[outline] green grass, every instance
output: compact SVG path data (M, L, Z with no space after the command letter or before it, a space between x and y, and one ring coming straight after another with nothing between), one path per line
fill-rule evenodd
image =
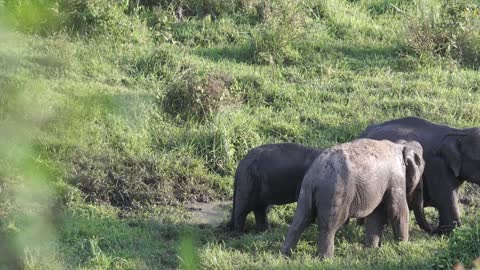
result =
M480 43L474 35L462 44L470 55L467 62L456 53L449 54L418 50L418 44L412 44L406 24L420 23L415 2L367 0L353 1L298 0L293 4L282 1L232 0L211 7L211 1L198 1L195 10L186 10L182 21L171 15L181 1L161 1L162 7L135 6L107 1L45 1L41 6L30 0L17 7L14 1L0 1L0 109L0 268L10 268L17 264L29 269L197 269L424 269L449 268L458 260L471 267L471 261L480 255L475 240L478 235L478 189L472 185L462 189L461 196L469 197L471 204L463 206L463 219L466 225L451 236L435 237L426 235L411 220L411 242L397 244L388 229L383 247L373 250L362 247L363 229L352 223L341 229L336 238L336 258L322 262L315 257L316 226L312 225L303 236L292 258L284 258L279 252L295 206L273 208L271 215L273 230L259 234L253 232L253 216L248 218L249 233L240 237L218 228L195 224L184 205L188 201L228 200L232 197L233 177L237 163L252 147L271 142L296 142L312 146L325 147L355 139L368 124L405 116L418 116L459 127L480 126L480 80L478 50ZM458 34L452 42L464 42ZM428 208L431 219L437 214ZM407 13L399 13L390 3ZM427 5L440 6L432 0Z

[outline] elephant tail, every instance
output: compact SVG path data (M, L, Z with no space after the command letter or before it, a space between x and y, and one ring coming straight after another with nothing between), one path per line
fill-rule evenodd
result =
M247 202L245 196L249 196L252 191L253 185L253 178L251 168L253 161L249 159L243 159L240 163L235 174L234 182L233 201L233 205L232 209L231 218L227 226L229 228L232 230L242 230L240 222L241 216L247 206Z
M237 169L234 179L234 183L233 198L233 206L232 208L230 221L227 223L227 227L229 230L233 230L234 228L235 214L235 210L237 193L237 189L239 174L239 169Z

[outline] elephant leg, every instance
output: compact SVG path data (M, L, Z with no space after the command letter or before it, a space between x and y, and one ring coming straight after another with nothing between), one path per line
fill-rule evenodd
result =
M404 190L396 189L391 192L391 199L392 201L388 204L387 208L389 213L388 214L393 230L395 240L400 241L408 241L409 237L409 211L405 193Z
M306 228L310 223L312 219L313 213L313 208L311 194L307 194L301 193L298 201L297 206L292 223L290 226L283 245L281 252L287 256L291 255L291 250L295 248L299 240L301 235Z
M317 254L321 259L330 258L334 256L334 241L335 235L339 228L348 220L348 216L347 211L339 208L340 207L336 207L326 214L321 211L318 212L318 231L319 233L317 243L318 249Z
M234 216L233 221L233 229L238 232L243 232L245 226L246 218L249 212L251 212L251 207L250 209L248 200L237 200L237 204L235 207L233 215Z
M371 214L364 219L365 223L365 245L368 247L379 247L381 244L381 239L385 226L387 222L385 210L382 206L377 208Z
M408 241L409 235L409 210L405 192L403 189L395 188L390 191L386 201L385 206L387 210L387 214L393 229L394 236L397 241Z
M317 255L322 259L328 258L332 258L334 255L334 241L335 235L338 229L339 228L319 228L319 233L317 243L318 248Z
M428 189L428 193L430 200L430 204L439 211L439 226L432 231L436 234L444 234L452 231L455 226L461 225L457 193L456 189L458 185L455 175L448 168L447 164L445 164L443 160L438 159L434 159L425 167L424 178L424 184Z
M259 206L254 209L254 212L256 224L256 230L259 231L264 231L268 229L269 228L268 217L267 219L268 207L269 209L268 205L266 206Z
M451 232L454 228L461 225L460 214L458 202L458 196L456 190L452 190L448 197L449 199L441 203L439 209L439 220L440 220L438 228L434 232L438 234L443 234Z

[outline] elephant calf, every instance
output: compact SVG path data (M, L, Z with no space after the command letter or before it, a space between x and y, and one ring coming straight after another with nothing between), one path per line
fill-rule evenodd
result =
M243 231L247 214L253 211L255 215L256 225L257 230L261 231L268 228L267 210L270 205L280 205L290 203L297 201L302 181L306 172L315 158L321 153L322 149L306 147L298 144L288 143L282 143L278 144L268 144L257 147L249 151L245 158L240 161L235 175L233 205L232 216L228 226L237 231Z
M308 225L316 210L318 229L318 254L321 258L334 257L334 236L341 225L350 217L359 218L365 218L366 234L366 246L378 247L384 226L389 220L393 228L395 239L408 241L408 231L409 211L407 202L411 197L421 178L425 163L422 157L423 151L422 147L416 142L393 143L389 141L379 141L367 139L360 139L349 143L341 144L325 150L320 156L316 158L307 172L303 181L294 218L288 232L282 249L282 253L289 255L298 242L301 234Z

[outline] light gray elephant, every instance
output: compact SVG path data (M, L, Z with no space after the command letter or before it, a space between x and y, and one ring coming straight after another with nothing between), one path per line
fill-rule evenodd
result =
M350 218L365 218L366 236L366 245L370 247L378 247L385 224L390 220L396 240L407 241L409 236L408 228L409 216L408 200L412 198L416 187L421 179L425 163L422 157L424 151L418 142L405 142L395 143L388 141L379 141L368 139L360 139L352 142L338 145L326 150L316 158L307 172L303 181L295 214L282 248L282 253L289 255L298 242L301 235L310 222L313 215L317 213L318 232L318 254L321 258L334 257L334 237L338 229Z

